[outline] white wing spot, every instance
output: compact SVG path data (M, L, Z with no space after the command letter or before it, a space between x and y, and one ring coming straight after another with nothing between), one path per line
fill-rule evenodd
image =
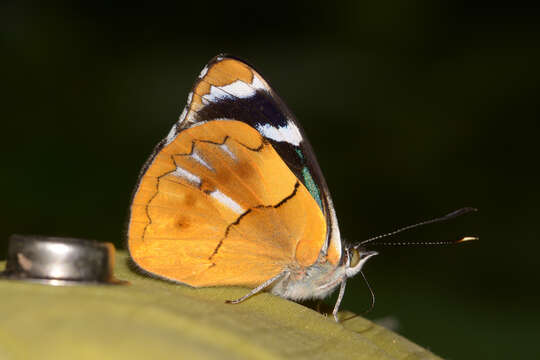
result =
M184 120L187 114L188 109L186 108L188 107L184 107L183 111L180 116L179 119L179 123L182 123Z
M234 97L241 98L246 98L254 96L256 92L256 90L248 84L240 80L237 80L232 83L221 87L211 86L210 93L202 97L210 102L214 102L218 100L223 99Z
M214 198L218 201L223 205L227 207L237 214L241 214L245 212L245 210L237 203L229 197L217 189L212 192L208 194Z
M257 124L256 128L264 137L280 142L286 142L291 144L297 146L302 142L302 136L298 128L293 122L289 121L286 126L282 127L275 127L269 124L263 124L265 125Z
M176 123L171 129L168 134L165 141L165 145L167 145L174 141L177 135L176 127Z
M253 77L252 84L251 84L254 88L259 89L267 90L267 88L265 84L260 80L258 76L254 75Z
M200 186L201 182L201 179L197 176L186 170L180 167L177 167L171 174L175 176L183 178L196 185L196 186Z
M236 161L237 159L236 155L235 155L227 145L228 144L224 144L226 143L219 145L220 149L227 154L234 160Z
M200 74L199 73L199 78L202 78L207 74L208 70L208 65L206 65L202 70Z
M200 164L207 168L208 169L212 171L214 170L199 154L195 151L194 150L191 156L194 160L195 160Z

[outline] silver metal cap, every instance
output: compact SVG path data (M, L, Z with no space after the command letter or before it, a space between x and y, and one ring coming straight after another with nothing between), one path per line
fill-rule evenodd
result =
M13 234L9 239L7 261L5 271L0 274L1 278L32 281L53 285L102 284L121 284L126 282L115 279L113 274L115 250L114 244L74 238L51 237Z

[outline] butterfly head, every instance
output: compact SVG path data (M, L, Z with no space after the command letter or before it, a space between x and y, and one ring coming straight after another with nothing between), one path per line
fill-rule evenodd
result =
M356 275L362 268L368 259L378 254L379 253L375 251L371 251L359 246L350 246L345 249L345 272L347 277L352 277Z

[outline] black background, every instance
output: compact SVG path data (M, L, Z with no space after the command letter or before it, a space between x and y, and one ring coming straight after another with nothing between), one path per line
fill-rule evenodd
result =
M333 195L343 235L347 241L357 241L464 206L477 206L481 212L448 223L415 230L398 238L411 241L446 241L466 235L480 235L481 241L453 247L383 248L379 256L369 261L364 270L378 297L375 309L368 318L398 321L400 333L444 357L456 359L504 359L536 354L539 319L538 259L538 213L539 193L538 142L540 30L539 9L495 2L453 1L308 2L304 3L253 2L203 2L171 6L149 3L110 6L109 2L61 3L47 6L21 1L0 4L2 79L2 155L0 238L4 240L13 232L92 238L124 246L124 228L130 197L139 170L156 143L165 135L178 117L197 74L211 57L224 51L246 59L261 71L291 108L309 135ZM369 306L369 295L360 276L349 282L343 307L360 313Z

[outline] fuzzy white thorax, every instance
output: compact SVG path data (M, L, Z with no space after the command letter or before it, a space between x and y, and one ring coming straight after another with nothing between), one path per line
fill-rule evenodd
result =
M347 251L343 260L337 267L324 259L319 258L314 264L306 268L293 269L281 279L275 283L271 290L273 294L286 298L294 300L299 300L324 298L330 295L341 283L354 276L360 271L368 259L378 253L371 251L360 252L360 259L355 266L350 266L351 262L352 253Z

